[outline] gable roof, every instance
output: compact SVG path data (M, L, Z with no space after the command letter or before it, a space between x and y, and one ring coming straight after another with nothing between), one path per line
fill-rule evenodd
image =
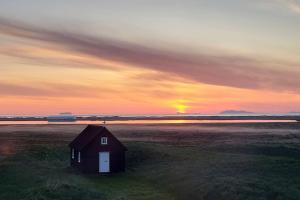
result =
M105 131L107 131L107 133L111 134L111 136L125 149L123 150L127 150L127 148L112 134L103 126L93 125L89 125L69 144L69 147L73 147L79 150L81 150L87 145L91 142L92 142L94 138L100 134Z

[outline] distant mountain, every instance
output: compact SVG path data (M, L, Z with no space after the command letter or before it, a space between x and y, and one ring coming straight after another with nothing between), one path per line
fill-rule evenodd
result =
M239 110L226 110L219 113L220 114L232 115L247 114L255 114L252 112L245 111Z

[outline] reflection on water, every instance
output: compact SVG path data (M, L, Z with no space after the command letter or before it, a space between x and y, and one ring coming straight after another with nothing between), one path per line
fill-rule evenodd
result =
M279 122L283 123L292 122L296 122L296 120L128 120L124 120L120 121L116 120L117 121L106 121L105 125L106 124L193 124L214 123L270 123ZM93 121L83 120L85 121L65 122L58 122L38 121L0 121L0 125L10 125L33 124L31 125L38 124L68 124L104 124L103 121Z

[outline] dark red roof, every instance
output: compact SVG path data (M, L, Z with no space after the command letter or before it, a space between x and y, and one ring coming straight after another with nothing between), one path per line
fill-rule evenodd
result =
M89 125L69 144L69 147L75 148L79 150L81 150L93 140L93 139L104 131L106 130L107 132L111 134L113 138L117 140L120 145L126 150L128 149L112 134L103 126L93 125Z

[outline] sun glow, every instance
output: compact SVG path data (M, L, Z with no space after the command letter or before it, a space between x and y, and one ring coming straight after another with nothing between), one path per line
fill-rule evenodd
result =
M185 113L187 108L187 106L182 104L178 104L176 105L175 106L175 107L177 111L177 113Z
M184 100L176 100L176 101L172 103L172 105L176 110L177 113L186 113L186 111L189 106L188 106L186 101Z

